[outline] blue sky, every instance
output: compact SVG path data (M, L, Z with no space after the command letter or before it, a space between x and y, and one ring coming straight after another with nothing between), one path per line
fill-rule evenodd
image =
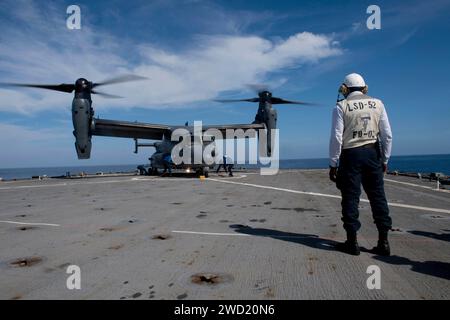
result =
M393 155L450 153L450 62L450 43L447 39L450 32L450 3L446 1L347 1L343 4L332 1L195 1L45 1L7 0L0 3L0 82L71 83L81 76L96 81L126 73L136 73L149 77L148 81L105 87L103 91L111 93L119 92L126 99L112 100L94 97L94 109L102 118L173 124L202 120L206 124L252 122L257 105L242 103L222 105L210 101L216 97L242 98L255 96L244 85L251 83L268 83L276 96L320 103L320 107L277 106L280 132L280 158L310 158L327 157L332 107L336 101L337 89L347 73L358 72L366 78L370 94L384 100L393 130L394 138ZM0 167L59 166L72 165L145 163L151 150L143 150L137 155L133 153L133 140L94 137L91 160L77 160L73 142L70 107L72 97L64 93L26 89L0 88ZM66 29L66 9L71 3L81 6L82 30ZM368 30L366 9L371 3L381 7L381 30Z

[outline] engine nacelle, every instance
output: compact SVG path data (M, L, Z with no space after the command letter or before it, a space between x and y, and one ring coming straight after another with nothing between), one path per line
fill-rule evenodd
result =
M267 132L267 155L270 157L272 154L272 129L277 129L277 112L276 110L271 108L268 112L267 116L267 120L265 121Z
M88 99L74 98L72 105L72 117L74 129L73 133L76 139L75 144L76 152L77 150L78 159L89 159L91 151L92 144L91 143L91 130L92 120L93 114L91 106L91 101Z
M272 155L272 129L277 129L277 110L273 109L270 103L262 102L260 105L257 113L255 117L255 121L252 123L263 123L266 129L266 133L265 138L267 139L266 144L267 148L266 152L269 157ZM259 139L261 137L258 135Z

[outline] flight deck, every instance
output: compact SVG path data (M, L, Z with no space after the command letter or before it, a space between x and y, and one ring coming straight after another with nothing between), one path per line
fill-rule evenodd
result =
M371 216L370 206L364 193L360 205L361 228L358 242L363 248L360 256L352 256L335 250L334 245L346 239L342 226L339 190L328 180L328 170L281 170L276 176L261 176L257 170L236 172L234 178L213 173L206 179L179 177L151 177L132 175L75 179L53 179L0 182L0 299L313 299L450 299L450 191L436 189L436 183L409 177L386 176L384 183L394 225L390 237L392 257L380 257L369 252L377 241L377 231ZM67 289L68 266L79 266L81 289ZM368 267L376 265L380 271L380 289L368 289Z

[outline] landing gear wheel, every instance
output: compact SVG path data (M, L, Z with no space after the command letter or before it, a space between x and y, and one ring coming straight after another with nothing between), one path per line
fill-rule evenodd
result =
M139 169L139 175L143 176L144 175L148 175L149 173L150 172L146 170L144 166L140 165L137 168L138 171Z
M199 169L196 172L196 174L198 177L203 176L206 178L210 177L209 176L209 168L207 167Z

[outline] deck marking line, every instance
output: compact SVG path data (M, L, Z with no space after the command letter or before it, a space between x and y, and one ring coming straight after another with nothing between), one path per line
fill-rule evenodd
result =
M279 188L270 186L259 185L247 183L228 181L221 180L210 178L206 180L224 183L234 184L248 186L258 188L267 189L292 193L298 194L302 194L314 196L326 197L330 198L341 199L341 196L312 192L301 191L283 188ZM450 214L450 210L444 209L425 207L405 204L393 203L388 203L389 206L396 207L421 210L426 211L443 213ZM360 199L360 201L368 203L370 201L366 199Z
M244 236L248 237L252 235L247 234L233 233L216 233L208 232L204 232L186 231L174 230L171 232L175 233L194 234L207 235L211 235L230 236Z
M34 188L51 187L65 186L68 184L66 183L59 183L61 184L56 184L38 185L28 185L24 186L6 187L0 187L0 190L10 190L17 189Z
M188 182L195 181L199 180L194 178L193 179L183 178L163 178L159 177L149 178L134 177L129 179L114 180L100 181L89 181L65 183L52 184L34 185L13 186L7 187L0 187L0 191L3 190L10 190L32 188L59 187L62 186L72 186L92 184L102 184L132 182L157 181L184 181ZM239 175L241 176L229 177L222 178L228 180L235 179L233 180L240 179L247 177L247 175ZM13 183L12 181L7 183Z
M174 230L171 232L175 233L192 234L203 235L207 235L228 236L245 236L247 237L256 236L252 234L234 233L220 233L206 232L188 231ZM286 236L278 235L274 234L274 235L267 234L262 235L265 237L284 238L312 238L309 236Z
M173 230L172 233L187 234L201 235L224 236L233 236L256 237L262 237L278 239L290 238L299 239L305 238L310 239L319 239L318 237L308 236L285 236L273 234L253 234L231 233L221 233L205 232ZM402 234L398 234L389 241L398 242L409 242L422 243L431 242L437 239L416 239L406 238L408 239L401 238L397 238L397 236L402 236ZM337 236L335 237L320 237L320 239L324 241L318 243L318 245L331 247L335 246L329 242L338 241L342 241L345 236L341 237ZM364 240L367 241L374 241L379 238L371 238L365 237Z
M11 221L0 221L0 223L16 224L21 225L28 225L45 226L53 226L57 227L61 226L59 224L41 223L22 222Z
M0 187L0 190L12 190L16 189L37 188L51 187L70 186L84 185L93 184L91 185L100 184L119 183L132 182L155 181L195 181L190 179L180 178L173 178L169 179L159 178L133 178L131 179L116 180L100 181L90 181L67 183L54 184L36 185L15 186L13 187Z

